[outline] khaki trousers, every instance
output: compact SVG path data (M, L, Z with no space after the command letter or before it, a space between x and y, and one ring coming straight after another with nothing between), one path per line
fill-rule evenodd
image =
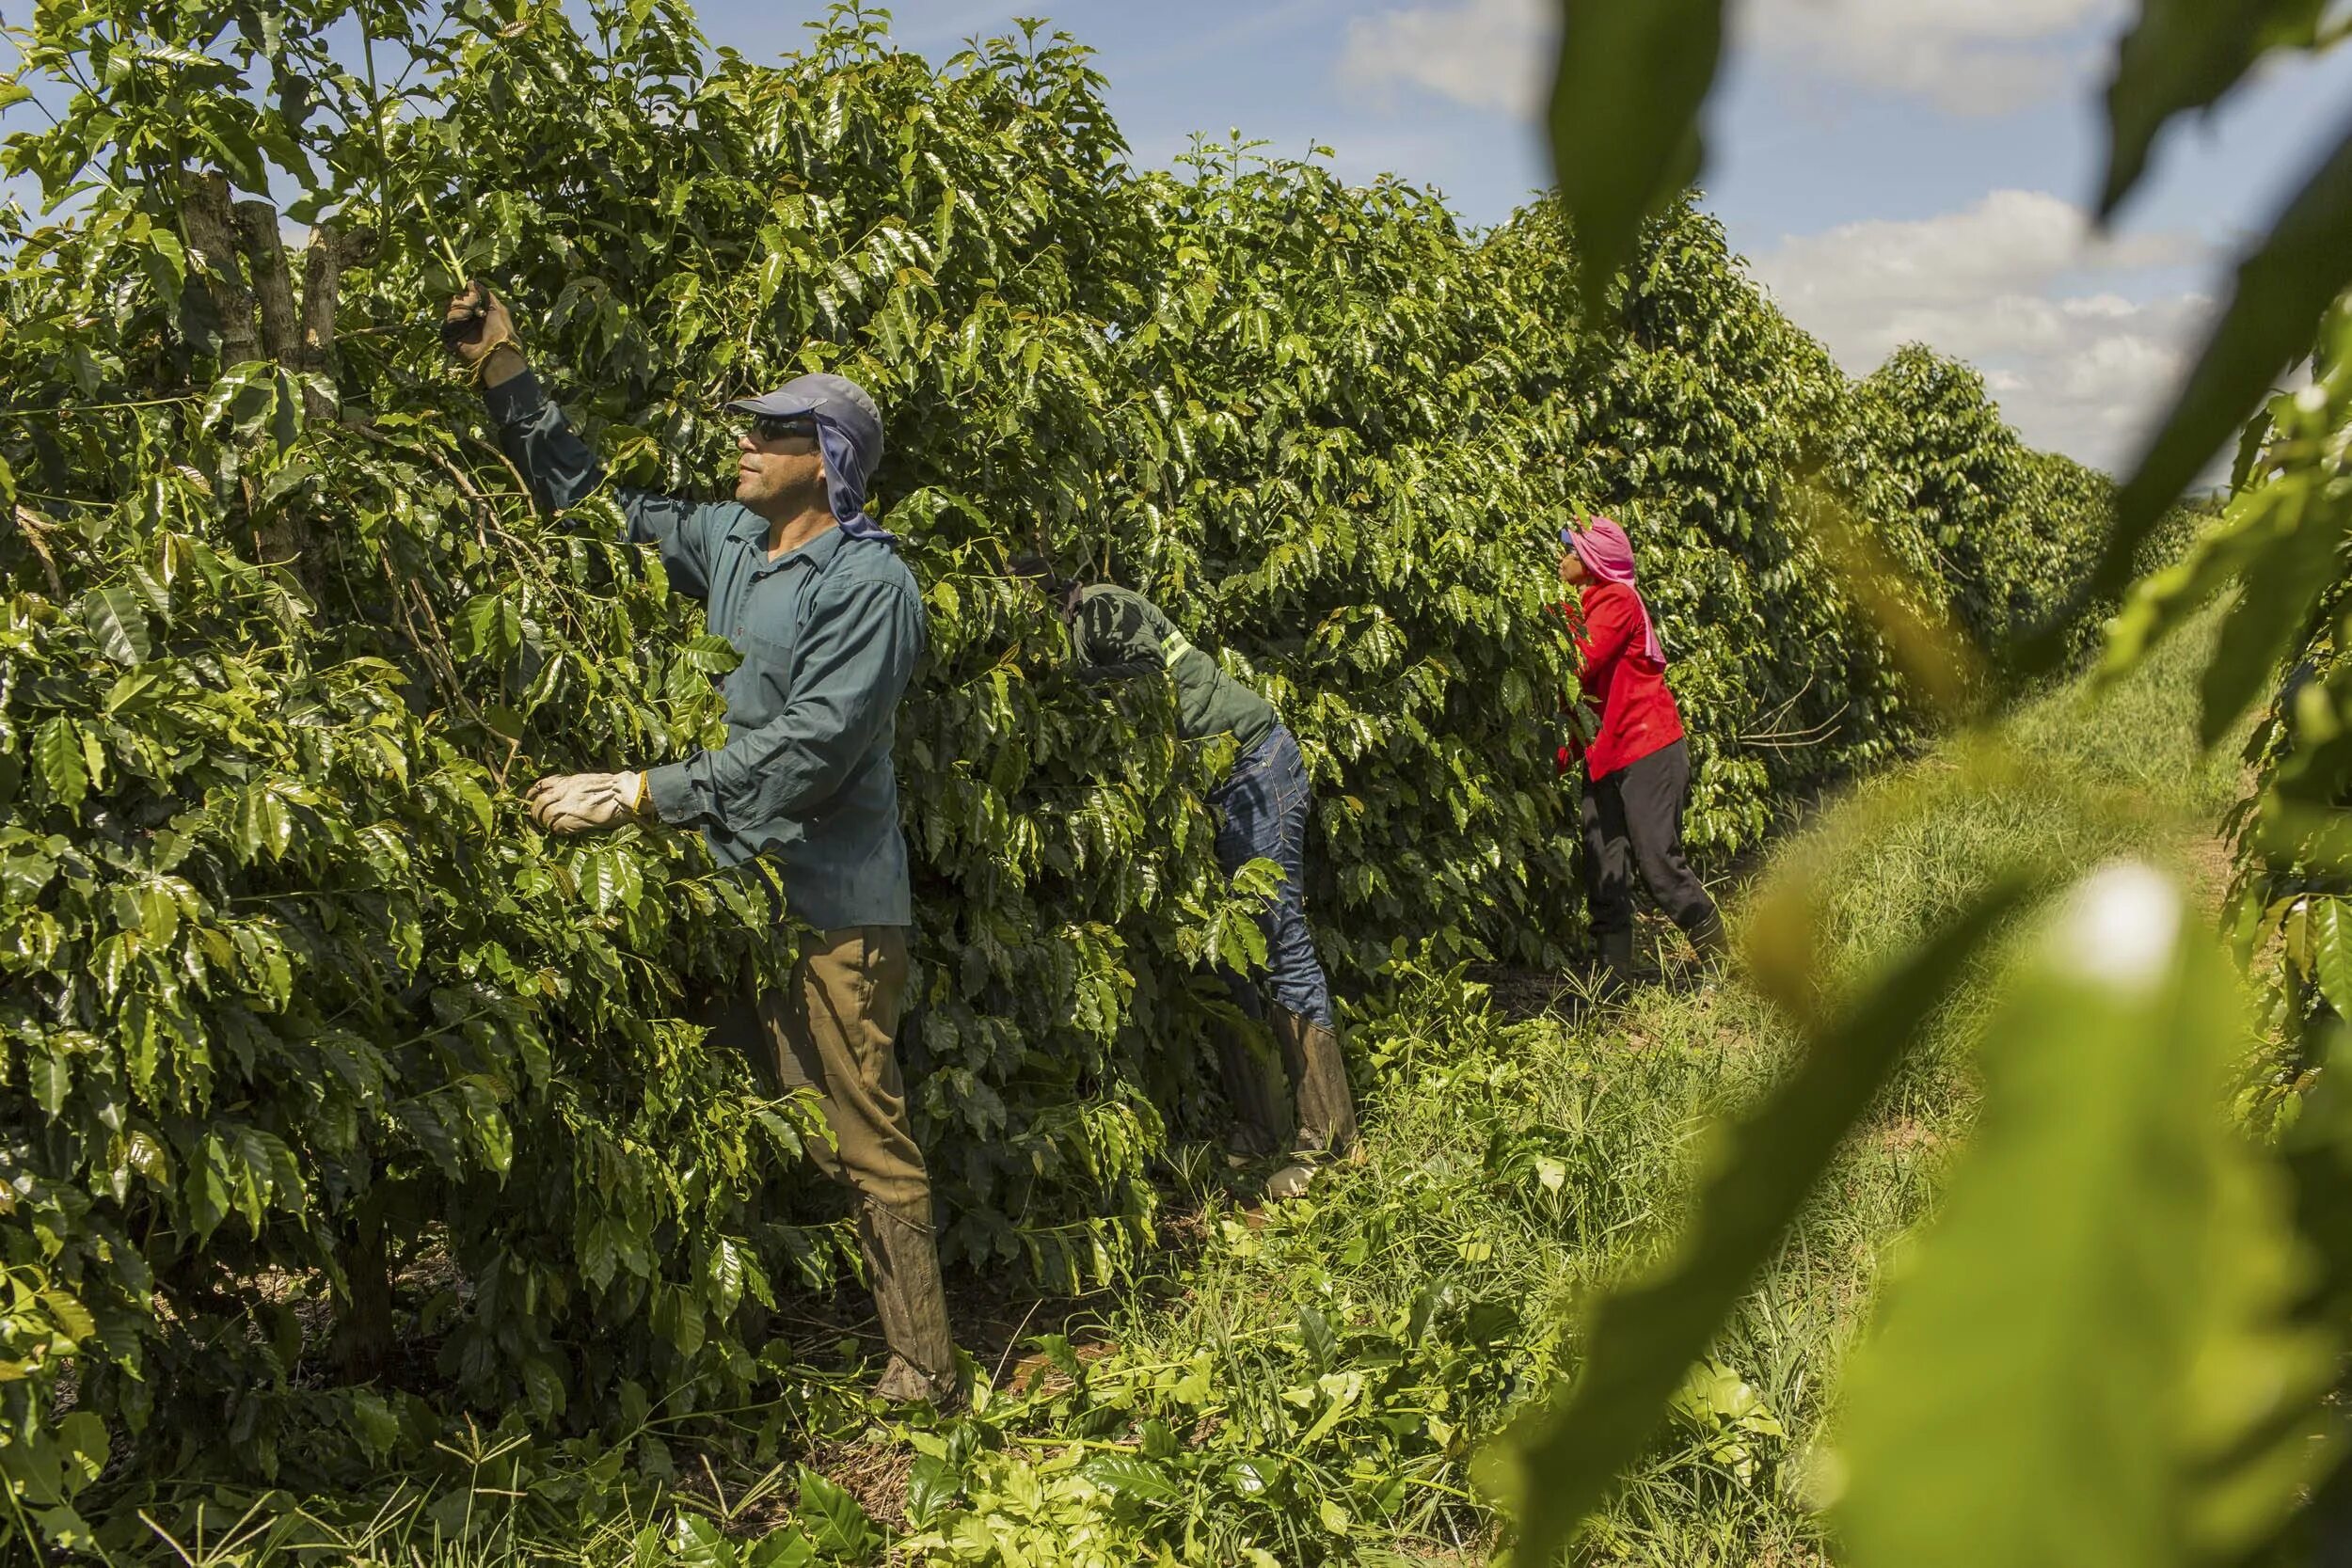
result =
M914 1138L895 1042L910 968L908 934L902 927L866 927L826 932L804 953L783 989L765 991L755 1002L728 1001L710 1007L713 1029L749 1052L782 1089L813 1088L838 1149L812 1145L811 1155L826 1174L867 1199L897 1211L928 1213L930 1187L920 1149Z

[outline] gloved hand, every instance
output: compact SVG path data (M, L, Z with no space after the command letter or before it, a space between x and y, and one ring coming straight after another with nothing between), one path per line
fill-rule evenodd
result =
M442 325L443 343L465 366L492 384L507 379L525 367L511 314L503 302L483 283L475 281L450 301Z
M537 822L551 832L562 834L577 833L652 816L649 792L642 772L558 775L541 779L524 795L524 802Z

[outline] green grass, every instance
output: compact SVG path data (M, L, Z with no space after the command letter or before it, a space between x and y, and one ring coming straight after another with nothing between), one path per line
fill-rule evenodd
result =
M841 1476L898 1535L894 1560L1122 1565L1141 1561L1391 1564L1484 1560L1495 1530L1469 1479L1469 1458L1516 1402L1575 1368L1580 1301L1645 1262L1674 1233L1710 1124L1757 1095L1784 1064L1792 1037L1759 998L1740 983L1653 988L1608 1014L1509 1016L1464 975L1399 964L1389 999L1355 1022L1355 1047L1369 1066L1364 1158L1331 1173L1304 1203L1248 1212L1216 1149L1179 1150L1168 1268L1125 1303L1054 1336L968 1418L895 1426L820 1377L788 1387L775 1409L612 1445L490 1436L387 1497L267 1507L251 1539L187 1560L243 1568L297 1560L300 1542L326 1544L334 1560L484 1568L544 1561L749 1568L870 1559L882 1538L800 1465ZM2124 854L2155 860L2208 885L2221 874L2211 828L2240 787L2232 752L2201 756L2189 740L2198 640L2185 640L2115 690L2061 689L2015 714L1998 743L1956 743L1828 804L1780 846L1756 881L1808 878L1823 909L1820 972L1834 988L1867 975L2006 868L2079 871ZM1729 1564L1820 1562L1828 1547L1804 1499L1809 1452L1834 1413L1839 1359L1867 1317L1883 1259L1929 1210L1942 1165L1968 1130L1984 986L1952 1006L1845 1156L1713 1352L1724 1376L1690 1399L1580 1548L1590 1563Z

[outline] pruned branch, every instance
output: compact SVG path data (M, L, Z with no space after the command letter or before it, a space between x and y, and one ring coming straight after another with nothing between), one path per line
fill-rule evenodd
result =
M274 203L260 199L247 199L234 203L233 219L240 250L245 257L260 313L262 346L270 359L290 370L300 369L300 340L291 275Z
M246 278L226 179L218 174L190 173L186 174L182 218L188 244L201 263L201 277L217 319L220 335L219 358L224 367L260 358L259 340L254 324L254 295Z
M333 354L340 300L340 276L344 269L373 256L376 245L376 231L368 228L346 234L328 223L314 228L305 254L297 368L306 372L331 378L334 372ZM327 400L305 387L306 412L313 420L332 417L334 411Z

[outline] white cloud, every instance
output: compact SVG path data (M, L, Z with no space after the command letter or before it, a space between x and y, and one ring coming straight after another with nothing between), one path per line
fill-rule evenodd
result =
M1735 46L1772 56L1800 71L1928 100L1949 112L1998 115L2074 88L2099 55L2111 47L2114 24L2124 13L2123 0L1748 0L1734 11Z
M1752 268L1795 322L1820 338L1851 373L1865 374L1904 343L1917 341L1980 367L2008 418L2030 442L2112 470L2136 455L2137 444L2186 368L2187 356L2212 314L2212 301L2199 293L2145 286L2171 269L2205 270L2213 246L2192 234L2153 233L2113 239L2097 237L2082 209L2048 194L2004 190L1962 212L1914 222L1871 221L1784 241Z
M1925 99L1953 113L1999 114L2077 87L2096 54L2107 48L2124 0L1744 0L1732 8L1732 47L1767 55L1802 73ZM1559 18L1558 0L1428 0L1350 21L1338 71L1348 85L1374 89L1416 88L1469 105L1534 119L1548 95Z
M1497 109L1524 119L1535 119L1549 92L1556 55L1557 0L1445 0L1441 3L1412 6L1350 20L1338 70L1343 83L1375 90L1410 86L1473 107Z

